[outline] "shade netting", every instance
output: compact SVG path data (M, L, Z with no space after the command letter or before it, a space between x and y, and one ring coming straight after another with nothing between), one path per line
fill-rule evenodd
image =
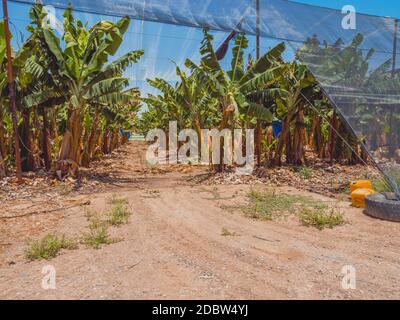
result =
M124 50L145 49L146 55L132 75L132 84L146 92L150 90L144 81L148 78L161 77L169 81L174 81L174 66L171 60L181 65L186 57L196 60L201 39L201 28L208 27L212 30L216 42L222 42L232 30L245 33L250 39L249 53L254 53L256 34L261 36L261 51L266 51L274 42L285 41L291 49L286 52L286 58L291 58L296 54L299 59L305 63L342 117L357 136L372 158L389 179L396 192L400 194L400 74L397 62L400 52L398 39L399 27L396 19L356 13L354 21L342 11L281 0L259 0L259 7L256 0L95 0L44 0L40 3L54 6L61 17L62 10L70 3L75 11L88 21L127 15L134 19ZM36 0L11 0L19 5L11 14L11 21L27 20L27 13L22 9L28 4L34 4ZM382 4L390 6L390 0L382 1Z

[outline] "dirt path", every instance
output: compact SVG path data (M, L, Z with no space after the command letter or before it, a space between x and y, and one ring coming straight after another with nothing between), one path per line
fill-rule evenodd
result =
M372 219L364 215L361 210L350 207L348 202L334 202L329 198L289 188L282 189L285 193L305 194L322 201L329 201L342 209L349 223L336 229L320 231L302 226L292 217L275 221L252 220L239 212L230 212L220 207L227 204L243 203L250 189L250 185L228 185L208 186L190 183L188 176L204 173L203 169L193 168L157 172L142 165L144 146L133 143L126 148L119 159L111 168L112 176L101 176L102 181L110 184L103 191L60 195L39 195L32 199L9 201L0 211L0 298L37 299L107 299L111 298L136 299L293 299L400 298L400 225ZM133 212L128 224L110 230L112 236L121 239L116 243L104 246L98 250L80 245L78 250L65 251L53 260L28 262L24 257L25 242L29 238L37 239L50 232L78 237L87 228L86 209L102 212L108 208L107 200L113 194L128 198ZM356 269L357 290L342 290L342 267L349 264ZM53 265L56 271L57 290L44 290L41 286L44 265ZM48 207L56 211L30 215L13 219L9 217L42 210ZM222 228L235 232L236 236L221 236ZM79 206L89 201L90 205Z

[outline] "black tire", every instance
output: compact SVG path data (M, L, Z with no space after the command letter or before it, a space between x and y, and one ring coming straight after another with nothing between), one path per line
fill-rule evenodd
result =
M366 198L366 206L365 213L368 215L379 219L391 221L400 222L400 201L389 200L382 194L374 194Z

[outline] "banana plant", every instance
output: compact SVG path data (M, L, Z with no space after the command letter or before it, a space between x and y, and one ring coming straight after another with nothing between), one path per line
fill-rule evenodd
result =
M189 125L190 125L197 131L200 142L201 130L209 125L213 125L213 121L216 117L217 100L205 91L203 86L199 85L199 79L197 79L195 75L191 75L188 77L177 65L176 72L180 79L180 84L176 93L176 100L187 112L187 116L190 121Z
M19 50L17 51L12 50L13 64L13 75L17 110L22 112L22 123L19 127L21 143L22 169L28 170L40 166L40 161L38 155L28 150L33 149L30 132L30 122L29 115L31 110L29 109L31 100L29 97L34 94L38 95L40 91L43 96L43 89L41 88L42 80L35 70L30 69L30 62L35 55L39 55L36 46L36 34L32 33ZM9 103L7 98L8 94L8 89L6 77L6 69L4 64L5 56L4 28L0 26L1 32L0 39L0 64L2 67L0 77L1 109ZM2 116L0 119L0 134L4 144L4 134L3 117L6 113L2 109L0 113ZM34 162L33 158L36 158L36 166L27 164ZM47 90L47 95L50 95L51 90ZM4 148L1 147L2 153L4 153Z
M270 110L260 103L251 101L250 96L261 90L266 91L273 88L277 78L282 71L282 60L281 56L285 49L285 45L281 43L266 53L249 68L246 71L244 60L244 50L248 45L248 39L243 35L237 36L233 50L233 57L230 71L226 72L222 69L219 63L212 43L213 38L207 29L203 29L204 37L200 51L202 57L199 66L189 59L186 60L185 64L199 80L200 84L218 101L221 114L220 130L226 128L233 120L235 111L239 114L244 114L249 115L261 120L271 121L273 116Z
M167 120L173 120L177 119L179 128L183 128L190 127L194 128L200 137L202 128L208 125L212 125L217 116L217 101L205 91L198 78L194 75L187 76L186 73L176 66L176 73L179 78L179 82L174 86L162 79L148 80L149 84L158 89L162 94L157 96L151 95L144 100L147 104L154 107L163 109L168 116Z
M99 137L99 131L106 132L113 132L114 137L118 136L119 128L123 128L127 129L133 127L133 123L140 108L140 101L139 92L135 89L129 89L125 93L130 95L132 98L128 103L122 104L116 104L110 105L101 100L93 101L92 104L92 108L86 108L84 116L84 129L85 133L83 138L84 144L82 158L82 164L84 167L88 167L95 153L96 142ZM106 153L112 151L108 147ZM124 92L124 88L121 86L121 92ZM103 128L105 130L99 130L99 128Z
M154 79L147 79L148 83L159 91L158 95L150 94L149 93L147 98L143 98L143 102L147 104L149 110L152 114L152 118L155 120L154 123L150 124L150 128L167 128L169 121L177 121L179 128L185 128L186 120L185 110L181 104L177 101L178 89L179 84L177 83L173 85L161 78L156 78Z
M73 17L71 9L67 9L64 14L64 34L62 38L64 46L49 27L43 27L43 46L48 51L51 62L55 67L53 71L54 76L62 83L66 85L68 89L64 94L68 108L68 119L61 149L59 155L59 160L68 160L74 162L77 167L81 160L82 116L85 107L90 107L92 103L99 102L111 105L128 103L132 97L128 92L121 92L121 87L126 87L129 83L128 79L122 76L127 67L138 61L144 52L140 50L136 51L131 51L110 63L108 61L110 57L115 55L121 45L123 37L129 26L131 20L126 16L115 23L107 21L101 21L95 24L88 30L83 23Z
M301 164L304 156L303 148L303 144L301 132L297 125L295 137L291 142L291 137L290 130L292 122L296 119L296 124L302 124L304 121L304 109L310 100L315 101L311 97L314 93L316 82L314 78L303 63L295 62L285 64L285 69L276 81L281 89L281 95L275 100L276 106L276 116L283 119L283 123L282 132L279 138L275 153L274 163L280 165L283 150L286 149L286 162Z
M310 65L313 72L326 90L332 93L335 101L341 112L345 115L346 119L358 134L359 140L366 141L370 149L380 154L378 139L386 134L391 146L389 157L393 156L398 143L397 130L399 117L398 112L396 118L396 106L399 102L400 98L395 94L398 90L400 81L399 74L393 71L393 63L392 59L385 61L379 66L375 66L371 73L371 60L375 53L374 48L366 51L361 48L364 39L363 35L357 34L349 45L345 46L341 38L332 46L325 43L321 44L319 40L315 37L308 39L302 48L298 49L297 56L308 65ZM349 135L347 127L339 125L340 135L344 137ZM334 152L339 155L344 150L349 153L346 147ZM386 124L390 124L388 130L385 129ZM350 153L354 159L354 154Z

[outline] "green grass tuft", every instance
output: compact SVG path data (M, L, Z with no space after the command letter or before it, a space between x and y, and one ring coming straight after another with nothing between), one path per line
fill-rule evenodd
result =
M328 213L327 210L321 210L317 209L305 208L300 212L299 217L300 222L305 226L314 227L320 230L327 228L331 229L338 226L345 224L346 222L341 212L335 212L333 208L332 211Z
M115 240L111 239L109 235L107 227L105 223L95 218L90 219L89 232L83 234L82 243L89 247L91 247L97 249L101 248L102 245L110 244L115 243Z
M116 204L115 204L108 213L108 223L113 226L120 226L120 225L128 222L129 217L131 214L131 212L126 204L125 204L121 202Z
M29 261L38 260L43 260L41 259L47 260L56 257L62 249L72 250L77 248L77 245L75 241L66 238L64 235L60 237L52 234L49 234L39 240L33 241L28 241L28 246L25 252L25 256Z

